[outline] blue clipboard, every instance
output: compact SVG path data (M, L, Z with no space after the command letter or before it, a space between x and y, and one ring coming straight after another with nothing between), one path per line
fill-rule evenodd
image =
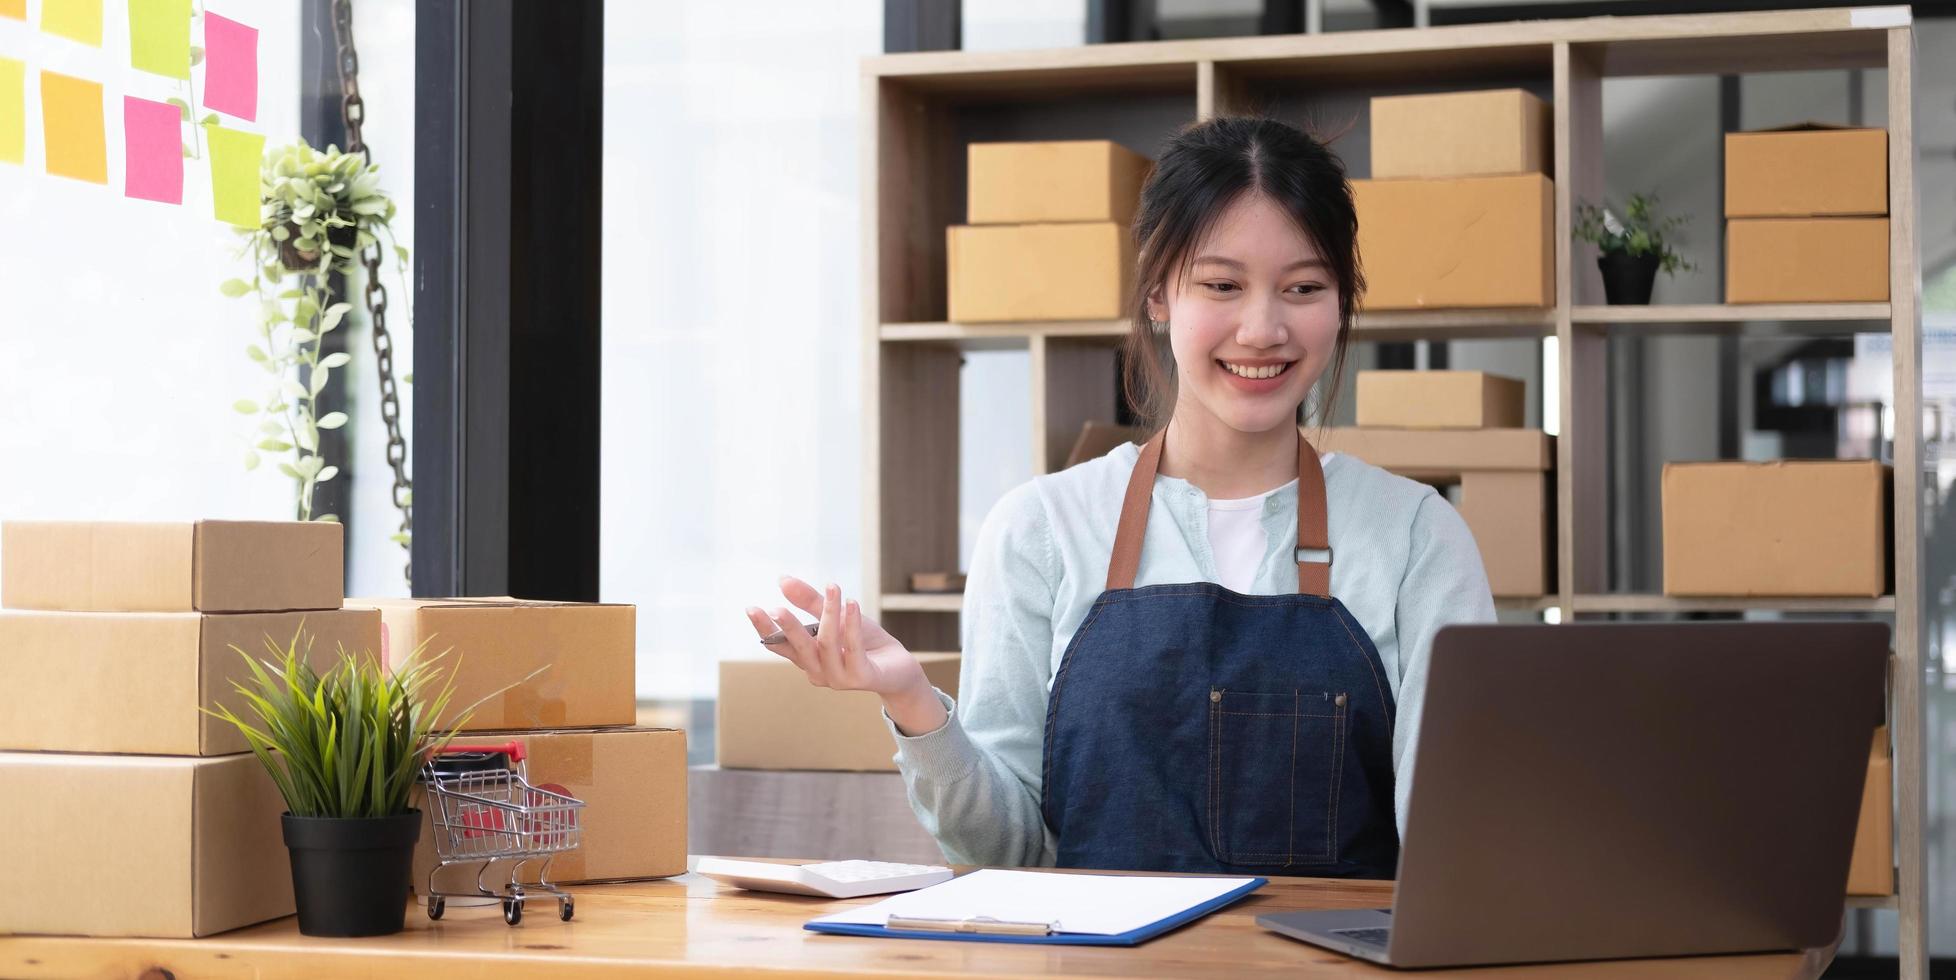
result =
M804 925L805 930L820 933L871 937L1060 945L1135 946L1234 903L1267 883L1267 878L1255 877L1229 892L1128 932L1116 935L1054 933L1046 935L1018 935L976 932L931 931L896 929L866 924L809 922Z

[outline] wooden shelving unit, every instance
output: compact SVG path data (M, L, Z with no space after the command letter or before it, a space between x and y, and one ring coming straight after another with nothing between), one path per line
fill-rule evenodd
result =
M1878 7L1674 16L1616 17L1273 37L1103 45L1024 52L947 52L881 56L864 61L863 276L865 607L916 649L955 650L961 596L906 594L910 572L953 570L959 563L959 367L965 350L1025 350L1029 354L1033 472L1056 470L1083 422L1115 417L1114 352L1127 328L1125 321L969 325L945 322L944 227L964 221L965 145L985 140L1106 138L1148 153L1179 126L1220 112L1260 111L1294 122L1331 124L1360 115L1372 94L1523 87L1553 102L1557 304L1548 309L1382 312L1363 316L1355 334L1365 340L1555 337L1558 362L1557 537L1559 580L1551 597L1500 603L1504 609L1559 612L1562 621L1597 615L1774 612L1788 615L1892 615L1896 654L1891 721L1896 754L1898 885L1896 895L1849 901L1851 906L1898 911L1903 977L1926 976L1921 568L1921 353L1911 98L1914 45L1908 7ZM1608 592L1606 339L1613 335L1885 332L1894 338L1895 595L1874 599L1685 599ZM1891 301L1869 304L1605 307L1593 249L1570 235L1574 202L1603 196L1603 79L1624 76L1736 74L1858 68L1886 71L1890 159ZM1335 141L1354 177L1365 177L1370 159Z

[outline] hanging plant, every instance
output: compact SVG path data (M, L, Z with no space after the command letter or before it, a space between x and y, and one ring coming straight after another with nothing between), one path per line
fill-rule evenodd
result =
M294 484L294 513L298 520L337 521L337 514L313 514L314 490L336 476L339 468L319 453L319 433L346 425L344 412L318 413L318 405L336 370L351 361L348 352L320 355L323 338L341 326L350 307L330 289L333 274L348 275L358 266L357 255L384 239L405 275L408 251L395 240L391 224L397 207L379 186L378 166L368 164L364 154L348 154L331 145L322 153L302 141L268 152L261 169L261 226L240 231L246 239L238 254L252 257L252 278L226 280L219 289L228 297L257 299L257 340L246 347L246 354L272 377L262 398L235 401L235 411L259 421L243 463L251 471L269 459Z

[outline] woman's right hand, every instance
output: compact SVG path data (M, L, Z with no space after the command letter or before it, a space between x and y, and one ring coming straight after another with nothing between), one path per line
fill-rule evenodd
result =
M843 601L839 587L831 584L824 593L793 576L783 576L779 584L789 603L819 618L818 636L810 636L791 610L779 607L771 612L748 606L745 613L761 638L780 631L786 642L765 647L801 668L811 684L841 690L868 690L880 695L892 719L905 734L922 734L942 726L946 715L918 661L896 638L873 621L863 617L857 601Z

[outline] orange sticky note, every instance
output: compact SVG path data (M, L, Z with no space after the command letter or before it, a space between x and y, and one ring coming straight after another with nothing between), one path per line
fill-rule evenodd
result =
M24 89L24 63L16 60L0 58L0 161L18 164L24 163L25 98Z
M106 155L101 84L48 71L41 71L41 89L47 173L106 185Z
M0 16L20 20L26 20L26 0L0 0Z
M42 0L41 29L45 32L67 38L99 48L102 43L103 23L102 0Z

